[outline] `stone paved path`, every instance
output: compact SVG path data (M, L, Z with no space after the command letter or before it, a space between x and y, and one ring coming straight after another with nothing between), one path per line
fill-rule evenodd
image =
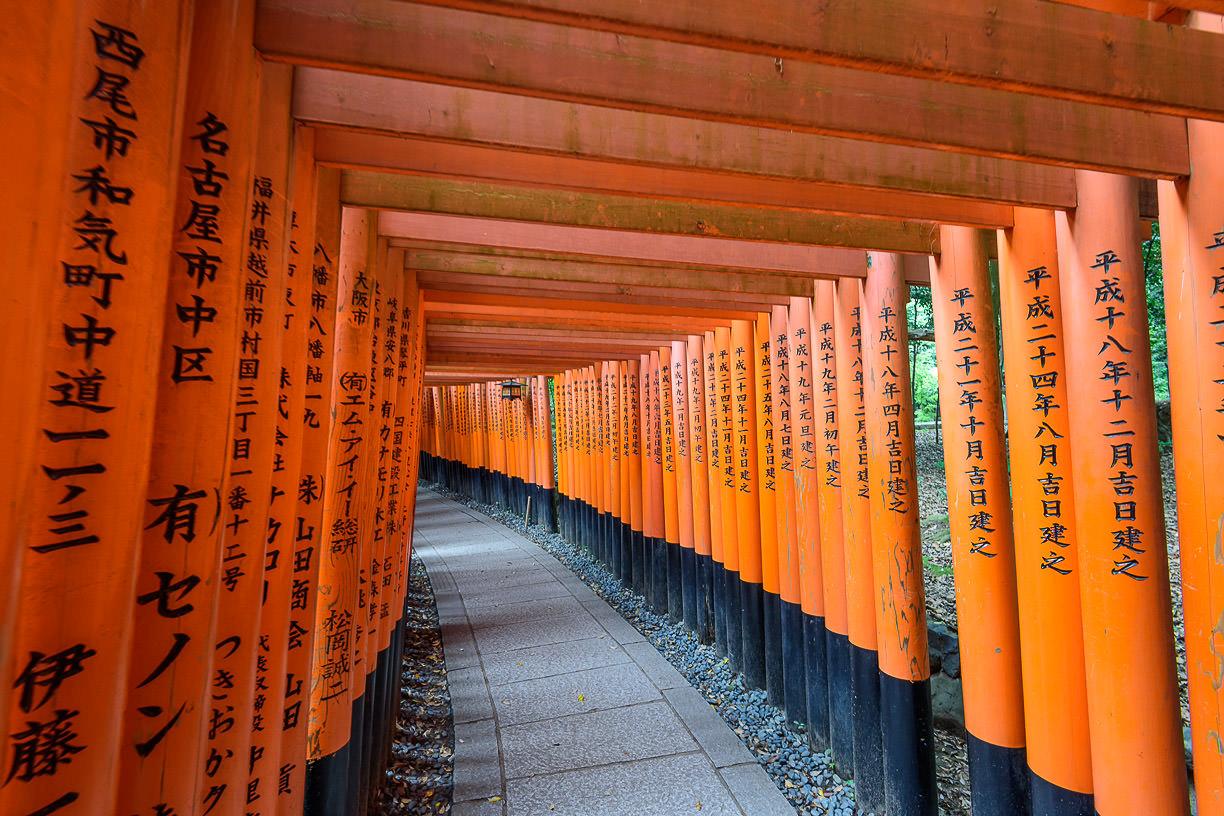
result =
M724 721L650 643L561 563L527 539L482 514L423 489L416 509L415 546L427 568L438 604L455 722L454 810L455 816L727 816L793 816L793 809Z

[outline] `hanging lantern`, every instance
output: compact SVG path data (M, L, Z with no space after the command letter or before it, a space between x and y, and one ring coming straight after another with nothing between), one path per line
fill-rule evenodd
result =
M501 383L501 393L502 399L511 401L521 399L524 384L516 380L507 380Z

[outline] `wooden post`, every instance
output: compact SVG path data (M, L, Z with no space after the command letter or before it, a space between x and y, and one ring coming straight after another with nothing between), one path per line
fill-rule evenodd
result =
M649 422L648 431L650 458L650 489L654 516L653 525L653 543L650 547L650 592L648 597L655 612L662 615L668 614L668 585L667 581L668 555L666 535L667 495L662 432L661 367L660 351L650 352L647 384L648 394Z
M772 394L772 351L770 313L761 313L753 323L753 341L751 352L754 359L755 391L753 418L757 441L753 455L758 481L758 490L761 566L762 633L767 699L776 706L783 706L784 700L783 657L781 623L781 601L779 593L779 566L777 523L777 484L775 434Z
M862 281L842 278L835 286L834 343L838 384L838 432L842 479L842 526L846 579L848 638L851 644L853 745L856 803L865 812L882 812L885 805L881 737L880 688L875 615L875 593L871 532L870 486L863 357L863 339L861 319Z
M641 515L640 535L636 537L634 557L634 584L640 594L647 600L650 596L650 562L652 558L652 539L654 525L653 495L651 483L651 444L649 432L650 419L649 400L649 354L642 354L639 359L637 383L637 400L640 477Z
M0 702L7 707L0 812L22 814L72 809L79 814L110 814L115 808L123 743L123 700L128 684L133 631L132 599L146 509L140 499L148 478L159 359L174 216L190 17L184 7L156 8L106 0L89 0L69 7L39 3L27 29L25 10L10 16L3 42L16 48L0 73L5 99L5 153L27 166L5 180L12 190L5 205L6 262L13 283L4 297L4 316L9 318L12 301L34 304L4 334L6 385L14 358L21 381L6 397L3 413L14 447L5 451L5 466L20 487L3 495L0 590L17 588L0 596L0 667L5 673ZM33 120L46 122L50 128L17 133ZM38 142L30 152L21 149L26 139Z
M795 444L795 498L803 637L808 738L814 748L825 751L829 746L829 711L827 655L821 534L819 520L819 474L816 457L817 439L817 407L814 385L814 358L811 331L811 300L803 297L792 297L788 307L789 378L792 395L792 408Z
M731 375L732 397L730 425L732 429L735 473L735 494L741 606L742 671L747 685L756 688L766 687L763 619L761 530L758 492L759 486L756 457L757 448L755 358L754 324L746 319L732 322L730 349L732 365Z
M852 663L848 631L846 572L842 516L842 478L840 467L835 322L835 282L816 281L811 326L813 401L816 433L815 457L825 618L831 752L839 771L853 776L853 722Z
M671 345L672 370L670 398L672 402L673 426L673 445L676 471L679 549L680 561L681 609L683 622L693 632L698 631L696 596L696 559L694 547L694 486L692 481L691 422L689 415L688 356L686 344L682 341L674 341Z
M936 788L925 605L918 520L913 421L905 305L908 294L898 255L870 252L864 312L866 394L872 538L881 688L882 738L887 813L932 814L936 813Z
M1074 503L1068 435L1066 359L1053 212L1016 207L1014 228L999 231L1000 298L1012 485L1012 507L1029 787L1033 812L1062 816L1090 816L1093 812L1091 759L1089 742Z
M241 320L239 294L256 125L254 114L258 88L254 54L250 46L255 12L250 4L232 3L224 15L195 10L192 39L172 245L166 264L169 286L157 380L157 400L135 591L131 612L139 635L133 643L124 716L124 749L120 755L119 811L144 812L161 805L189 812L197 803L208 709L204 704L212 659L212 637L217 600L221 526L215 523L217 496L226 494L228 429ZM163 604L138 602L144 596L157 597L165 582L184 582L182 614L170 615ZM186 226L201 207L217 209L213 241ZM210 114L224 126L220 144L197 138ZM200 370L184 376L183 354L199 354ZM211 273L197 267L204 253ZM183 455L184 440L189 440L194 453Z
M659 420L663 486L665 571L667 586L667 612L674 622L682 619L681 555L680 551L677 465L675 451L675 424L672 379L672 350L670 344L659 347L656 405L659 411Z
M259 611L263 590L273 466L276 454L276 424L282 348L284 300L276 295L286 284L286 236L292 71L287 66L263 65L260 86L259 131L247 217L246 252L241 278L242 319L239 324L237 376L229 438L229 477L222 500L220 599L214 639L213 667L209 685L206 761L202 769L201 807L216 813L242 813L245 809L253 725L259 634Z
M727 580L724 544L726 533L723 516L721 401L718 376L719 364L715 332L709 331L702 336L702 382L705 399L705 414L708 444L707 467L707 480L709 501L711 562L711 605L713 612L714 644L717 654L727 655L727 605L726 594Z
M1178 497L1178 521L1197 812L1202 816L1224 814L1224 761L1215 736L1221 733L1224 692L1218 658L1218 622L1224 612L1221 565L1216 554L1224 523L1224 485L1210 470L1224 448L1224 256L1224 163L1219 156L1224 124L1190 119L1187 124L1192 173L1186 181L1158 181L1174 451ZM1189 26L1224 34L1224 17L1194 12Z
M337 296L337 262L340 250L339 170L319 168L313 200L302 201L295 187L294 206L300 216L308 207L314 216L301 222L303 236L313 221L315 237L311 244L296 243L299 254L310 250L310 277L296 296L299 309L307 311L304 368L299 374L303 381L303 405L298 417L302 442L301 464L295 491L296 513L292 533L293 544L289 620L287 628L287 657L282 722L283 732L277 789L280 806L287 813L300 813L304 805L313 654L323 536L324 510L329 441L333 427L332 402L333 398ZM310 131L299 131L298 147L307 152L300 138ZM434 390L440 410L442 393ZM440 444L433 450L441 456L443 449ZM443 427L439 422L435 431L441 435Z
M733 671L743 672L743 637L741 579L737 497L738 491L736 443L736 434L733 422L734 411L732 338L730 327L718 327L715 332L715 343L717 359L717 374L719 449L721 461L721 503L724 565L725 569L724 596L728 660Z
M940 403L959 630L959 642L973 810L985 816L1020 813L1028 806L1015 566L994 309L983 234L967 227L945 226L940 228L942 255L931 259L931 291L940 377Z
M1189 811L1175 668L1150 354L1137 205L1137 180L1089 171L1076 171L1079 205L1074 213L1056 215L1058 255L1066 341L1070 448L1074 488L1095 804L1098 813L1184 814ZM1133 702L1144 699L1144 717L1133 716Z
M701 642L708 645L714 643L713 568L711 545L711 484L709 462L709 433L707 429L704 375L703 338L699 335L689 335L685 347L686 388L690 474L694 559L693 596L694 614L693 627Z
M10 8L8 25L0 32L0 47L7 56L4 69L0 71L0 92L6 100L6 124L0 156L0 177L6 179L8 191L0 201L0 238L6 248L6 261L13 270L54 270L56 247L65 204L60 181L67 177L68 139L58 128L69 119L77 97L73 90L73 55L79 23L74 2L60 0L50 3ZM34 451L39 434L38 418L43 396L38 387L30 387L30 372L44 371L45 336L55 276L50 274L27 274L19 286L9 286L0 296L0 354L4 360L22 360L22 365L0 366L0 392L7 395L2 411L5 427L10 429L6 441L6 466L0 472L0 676L11 676L25 540L21 519L35 483L28 475L35 470ZM0 683L0 734L8 735L11 683Z
M770 322L771 374L771 401L775 450L776 508L776 527L780 609L780 634L783 669L783 707L790 721L807 723L806 672L804 656L803 622L795 482L795 449L793 388L791 384L789 309L782 304L771 309Z
M342 210L337 295L337 319L334 336L333 427L329 442L328 477L324 484L323 541L319 556L319 598L316 609L305 813L312 814L349 813L352 807L348 795L349 763L355 761L350 743L354 694L354 648L359 572L360 540L368 531L361 530L361 485L368 453L368 367L371 351L370 320L373 213L364 210Z

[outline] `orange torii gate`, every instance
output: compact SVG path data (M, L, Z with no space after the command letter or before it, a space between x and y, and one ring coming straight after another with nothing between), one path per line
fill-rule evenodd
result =
M148 3L55 0L14 14L0 50L7 241L16 282L0 299L8 457L0 500L0 811L19 815L121 812L362 814L374 803L391 748L417 477L499 506L585 546L658 614L688 626L828 751L867 811L934 814L937 799L906 305L911 285L931 287L972 802L975 814L1189 813L1140 230L1160 221L1196 812L1224 815L1218 566L1224 494L1209 472L1224 443L1224 102L1224 6L1217 0L1018 0L941 5L926 0L694 2L649 6L618 0L367 0L242 0Z

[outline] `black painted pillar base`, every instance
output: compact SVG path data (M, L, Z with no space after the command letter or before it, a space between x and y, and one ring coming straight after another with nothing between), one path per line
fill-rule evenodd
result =
M348 785L350 744L346 744L338 751L307 763L305 778L305 787L303 816L354 816L356 804L355 800L350 799Z
M683 585L682 548L678 542L671 542L664 539L666 548L667 568L668 614L673 623L683 621Z
M967 731L966 737L971 790L971 805L974 816L1027 816L1029 812L1029 799L1027 759L1025 749L995 745L978 738Z
M807 695L806 670L804 654L803 614L800 604L780 600L781 637L784 687L783 692L783 708L789 721L807 723Z
M937 816L937 801L932 711L929 679L918 681L901 680L880 670L881 725L886 806L889 816Z
M694 560L695 574L695 600L696 614L695 631L700 642L706 645L712 644L715 638L713 585L714 563L710 555L695 554Z
M784 690L783 647L781 613L781 601L780 596L762 589L763 638L764 650L765 686L768 701L774 706L782 707L784 703Z
M741 581L741 606L743 665L743 673L746 684L753 688L764 689L766 684L764 642L764 626L763 591L760 584Z
M1030 788L1032 816L1095 816L1094 795L1067 789L1048 781L1030 769L1028 773Z
M351 716L350 761L348 768L348 794L351 803L350 807L356 814L365 813L363 801L366 797L367 791L363 770L367 752L365 744L366 732L366 697L364 693L353 700Z
M743 673L742 603L741 584L738 572L727 568L725 572L724 593L727 645L727 655L730 667L736 673Z
M714 637L714 645L717 654L725 657L728 653L727 602L726 598L727 572L723 563L711 560L711 592L713 615Z
M698 632L698 618L697 557L694 549L681 547L681 577L682 599L682 615L685 626L694 633Z
M633 587L638 594L646 599L649 572L647 559L648 555L647 540L642 531L635 529L632 533L631 573Z
M625 587L632 588L632 539L633 533L632 529L627 521L621 521L618 526L619 571L617 577Z
M663 537L649 538L651 554L651 593L650 598L652 610L658 614L666 616L668 612L668 553L667 549L669 545Z
M827 661L827 639L824 618L805 614L803 618L804 640L804 656L807 693L808 737L810 745L817 750L827 750L829 746L829 711Z
M848 635L833 632L826 628L826 655L828 670L828 685L830 724L830 748L833 761L842 777L853 777L853 757L852 668Z
M860 812L883 814L885 805L880 713L880 685L877 652L851 645L852 683L853 757L855 774L856 802Z

